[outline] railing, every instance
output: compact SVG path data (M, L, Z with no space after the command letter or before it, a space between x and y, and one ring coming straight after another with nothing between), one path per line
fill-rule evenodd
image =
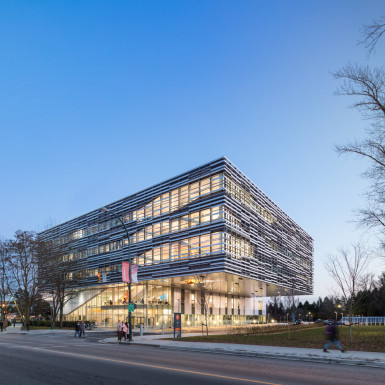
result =
M351 317L350 322L354 324L358 324L358 323L366 325L381 325L385 326L385 317L360 317L355 316ZM348 316L344 316L343 318L342 316L342 322L349 322L349 318Z

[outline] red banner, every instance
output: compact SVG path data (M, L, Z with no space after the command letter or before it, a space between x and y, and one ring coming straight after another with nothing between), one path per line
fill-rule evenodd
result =
M130 265L129 262L122 262L122 281L125 282L129 283L130 282L129 269ZM136 265L131 265L131 273L132 283L138 283L137 275L138 271L138 266Z

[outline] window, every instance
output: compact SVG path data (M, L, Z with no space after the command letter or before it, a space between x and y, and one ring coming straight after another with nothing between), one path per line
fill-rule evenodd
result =
M211 238L212 252L221 252L222 250L222 240L221 233L215 233L211 235Z
M148 203L145 207L145 217L147 218L152 217L152 202Z
M153 216L155 217L160 215L160 207L161 209L160 197L158 197L154 200L153 209Z
M210 193L210 178L206 178L201 181L200 195L204 195Z
M189 227L189 217L190 216L186 215L181 218L180 227L181 230L188 229Z
M168 242L167 244L163 244L162 247L162 260L164 261L169 260L170 248Z
M192 257L200 255L199 254L199 236L197 236L190 239L190 241L191 250L190 254Z
M198 198L199 196L199 182L198 182L191 184L190 189L190 201L192 201Z
M169 221L165 221L161 223L161 232L162 234L166 234L169 233Z
M179 255L179 243L177 242L175 242L171 244L171 260L173 260L178 259Z
M199 225L199 212L194 213L190 214L190 227L194 227Z
M152 251L154 250L148 250L145 254L145 264L147 265L152 264L153 260L152 262Z
M169 211L169 193L166 193L162 195L162 204L161 213L164 214L168 213Z
M187 204L188 202L188 187L189 187L188 185L183 187L180 190L180 206L183 206Z
M172 221L171 227L171 231L174 232L179 231L179 219L176 219Z
M188 258L189 252L188 240L184 240L180 242L180 255L182 259Z
M146 226L145 231L145 239L147 239L147 240L152 238L153 236L153 234L152 225L148 225L150 226Z
M144 229L143 229L139 231L137 235L137 241L140 242L144 240Z
M178 209L179 205L179 189L176 189L171 192L171 211Z
M160 223L156 223L158 224L154 224L153 227L153 236L156 237L160 235Z
M161 259L161 248L159 247L157 247L153 249L153 259L154 263L159 263Z
M214 221L220 219L222 219L223 216L222 213L220 206L217 206L212 209L211 218L211 220Z
M206 209L201 211L201 219L200 217L201 223L210 222L210 209Z
M204 255L209 254L210 252L210 234L208 234L200 236L201 254Z
M219 174L215 175L214 174L211 178L211 192L216 191L222 188L222 176Z

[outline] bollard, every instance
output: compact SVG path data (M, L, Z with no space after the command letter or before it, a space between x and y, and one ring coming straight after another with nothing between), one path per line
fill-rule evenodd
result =
M143 336L143 325L140 325L140 336Z
M164 324L162 324L162 335L164 335Z

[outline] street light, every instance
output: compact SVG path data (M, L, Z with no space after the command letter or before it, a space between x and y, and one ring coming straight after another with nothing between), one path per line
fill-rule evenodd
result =
M126 233L128 241L128 248L129 270L129 282L127 283L128 287L129 294L128 305L128 312L129 332L129 341L132 341L132 332L131 311L131 284L132 280L131 271L131 262L130 241L130 237L127 228L125 224L119 216L113 211L103 206L102 211L110 213L119 220L119 221L122 225Z

